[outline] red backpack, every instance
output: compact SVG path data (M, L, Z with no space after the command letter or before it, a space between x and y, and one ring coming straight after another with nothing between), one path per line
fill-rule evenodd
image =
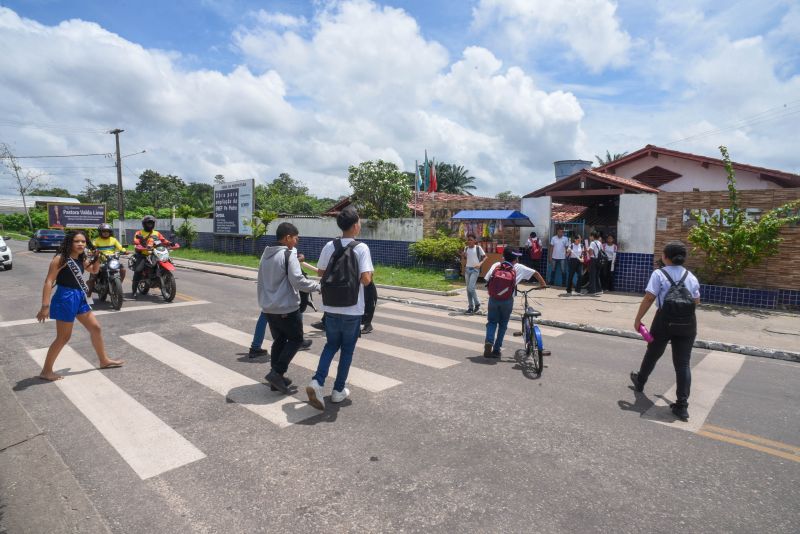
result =
M510 263L504 261L494 270L487 285L489 296L496 300L506 300L513 297L515 291L516 281L516 274L514 270L514 266Z
M542 257L542 247L538 239L536 239L530 248L530 252L529 252L531 260L540 260Z

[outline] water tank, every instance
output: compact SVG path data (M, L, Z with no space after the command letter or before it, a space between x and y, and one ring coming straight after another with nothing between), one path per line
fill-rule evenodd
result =
M563 160L554 162L556 181L561 180L583 169L590 169L592 165L592 161L580 160Z

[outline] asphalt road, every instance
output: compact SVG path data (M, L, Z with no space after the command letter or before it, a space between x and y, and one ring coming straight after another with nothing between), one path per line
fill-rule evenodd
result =
M213 532L474 531L487 532L798 532L800 521L800 364L695 350L690 424L672 421L657 404L675 384L669 355L661 361L642 396L633 394L627 374L637 368L645 345L640 341L551 329L544 340L553 353L541 378L532 377L513 352L520 345L510 340L500 361L483 359L481 322L381 301L374 331L356 351L350 399L318 413L301 401L312 370L293 364L288 374L302 388L289 402L259 383L268 369L266 359L249 360L238 342L251 334L258 314L254 282L178 270L178 299L169 305L152 295L100 316L110 354L128 360L123 368L99 372L87 334L77 325L70 346L75 352L58 361L55 369L72 373L57 385L33 379L40 369L29 351L46 348L54 335L54 324L12 324L35 315L49 255L18 251L13 272L1 272L0 364L18 399L49 440L113 533ZM314 331L315 345L297 359L314 363L323 343Z

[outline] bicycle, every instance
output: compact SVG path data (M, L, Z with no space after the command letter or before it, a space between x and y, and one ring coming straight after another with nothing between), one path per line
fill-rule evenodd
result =
M534 373L540 378L543 370L543 362L544 350L542 334L538 326L534 322L534 318L541 316L541 313L529 305L528 300L528 293L537 290L544 289L544 287L534 287L524 291L517 290L524 296L524 312L521 319L521 323L522 328L521 332L514 332L513 336L524 336L525 348L525 358L530 357Z

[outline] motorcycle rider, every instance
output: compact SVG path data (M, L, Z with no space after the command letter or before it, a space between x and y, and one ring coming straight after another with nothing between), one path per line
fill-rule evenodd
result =
M142 273L145 267L145 263L153 248L153 242L158 239L166 246L173 245L159 231L155 230L156 218L150 215L148 215L142 218L142 230L137 231L134 237L134 243L135 253L133 257L133 266L132 297L136 298L138 284L142 277Z
M119 241L112 235L112 227L107 222L99 225L97 229L99 236L92 241L94 249L94 253L102 255L104 259L116 252L127 253L127 249L123 247ZM96 274L92 274L87 284L89 289L89 295L93 292L97 276ZM120 263L120 277L123 282L126 274L124 266Z

